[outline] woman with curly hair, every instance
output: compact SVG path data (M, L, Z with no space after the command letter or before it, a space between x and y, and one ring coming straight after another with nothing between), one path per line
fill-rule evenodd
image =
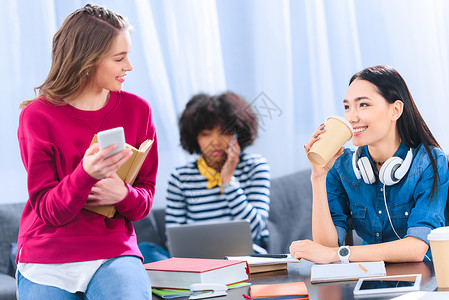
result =
M197 160L175 169L170 177L167 193L166 225L217 222L229 220L249 220L254 244L264 248L268 237L267 220L269 211L270 181L269 165L261 155L243 152L246 148L253 143L256 137L258 128L257 119L251 108L241 97L230 91L217 96L210 96L206 94L200 94L193 96L187 104L179 122L181 146L191 154L200 154Z

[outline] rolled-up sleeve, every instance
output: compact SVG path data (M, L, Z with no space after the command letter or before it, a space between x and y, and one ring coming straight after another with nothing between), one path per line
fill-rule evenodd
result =
M405 237L410 236L415 237L426 242L428 245L429 243L429 242L427 238L428 235L432 229L433 228L422 226L424 227L410 227L407 229L407 233Z
M416 200L415 205L411 211L407 223L408 227L406 237L409 236L415 237L424 241L429 244L427 237L431 230L435 228L446 226L447 222L446 211L446 205L449 183L449 173L445 154L440 149L435 149L436 154L436 160L439 178L433 197L431 199L431 191L434 178L433 169L429 161L426 167L423 171L416 185L414 196ZM424 156L426 160L429 157Z

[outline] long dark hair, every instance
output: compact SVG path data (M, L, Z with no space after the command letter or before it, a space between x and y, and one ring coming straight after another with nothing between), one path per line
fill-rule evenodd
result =
M409 147L416 148L422 143L430 159L433 170L434 179L431 191L431 200L437 191L436 188L440 181L438 170L436 164L435 158L430 147L433 146L441 149L441 148L422 117L417 108L406 84L404 80L396 70L388 66L375 66L363 70L352 76L349 85L356 79L366 80L375 85L379 93L386 99L388 103L393 103L397 100L401 100L404 105L403 113L397 121L397 128L402 141Z

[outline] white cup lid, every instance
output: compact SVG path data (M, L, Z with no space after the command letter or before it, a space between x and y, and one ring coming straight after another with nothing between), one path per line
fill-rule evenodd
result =
M331 116L326 119L325 123L327 123L328 119L333 118L340 120L342 122L350 129L351 133L351 138L353 135L353 128L351 124L350 124L348 120L347 121L344 117L336 116Z
M427 235L428 240L435 241L444 241L448 240L449 242L449 226L445 227L442 227L434 229Z

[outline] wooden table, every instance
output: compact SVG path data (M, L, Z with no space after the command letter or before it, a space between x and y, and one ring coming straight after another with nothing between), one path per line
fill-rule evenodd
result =
M253 285L260 284L270 284L302 281L306 283L311 300L319 299L326 300L350 300L359 298L354 298L353 291L357 281L343 281L345 282L310 284L310 271L313 263L306 261L302 261L298 263L289 264L288 270L261 273L252 275L250 281ZM421 291L433 291L437 289L436 279L432 262L420 262L418 263L408 263L386 264L387 275L418 274L422 274ZM206 299L221 299L244 300L242 294L249 295L249 287L234 289L228 291L228 295L224 297L208 298ZM363 298L364 299L391 299L391 296L385 297L379 297ZM161 299L160 297L153 295L153 299ZM182 300L188 299L188 297L176 298Z

